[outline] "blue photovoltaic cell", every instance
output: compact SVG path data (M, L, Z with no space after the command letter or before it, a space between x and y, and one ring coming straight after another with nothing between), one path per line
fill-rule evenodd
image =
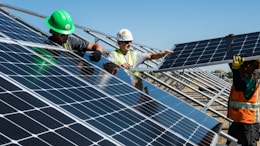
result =
M38 43L42 43L46 42L46 37L42 36L41 34L37 33L28 27L27 27L21 23L13 19L9 16L5 15L4 13L0 11L0 32L4 34L12 39L24 41L34 42Z
M209 65L226 63L230 63L230 61L234 55L238 55L242 56L246 58L255 56L255 58L259 57L260 53L259 32L254 32L252 33L229 36L225 37L199 41L179 44L176 44L173 49L174 53L166 57L158 69L160 70L183 69L193 67L204 66Z
M146 95L129 85L130 79L121 68L115 77L96 66L102 67L108 61L103 58L98 62L92 62L94 65L84 60L69 52L32 47L26 49L15 43L5 43L1 40L0 47L0 60L1 74L13 80L13 83L5 82L4 87L0 88L0 93L10 92L19 93L13 84L19 84L26 89L14 98L11 96L5 102L0 103L2 115L9 114L8 120L4 119L7 124L16 124L18 132L21 124L26 129L25 132L21 131L21 134L32 138L20 138L15 139L10 136L12 132L5 134L5 126L0 133L0 137L4 144L8 144L17 142L23 145L41 144L62 145L72 144L77 145L87 145L95 143L99 145L112 145L117 143L129 145L211 145L216 140L217 134L221 128L221 123L178 99L143 80L144 87L148 90L146 91L151 96ZM0 33L13 39L31 42L43 43L47 39L19 22L3 13L0 13ZM56 108L66 113L70 113L78 119L83 120L81 124L71 117L76 126L70 123L66 123L51 125L53 120L41 120L56 114L61 115ZM97 130L85 128L84 124L90 125L103 132L99 135L89 133ZM40 106L38 98L49 101L43 108ZM31 111L28 116L20 115L14 115L19 111L26 111ZM101 139L93 139L93 137L98 137L104 134L110 137L109 140ZM66 120L67 116L57 116L54 120ZM24 103L22 97L31 96L30 101ZM204 42L196 47L203 49ZM46 110L51 103L53 110ZM27 90L35 95L24 92ZM9 86L13 89L4 89ZM19 121L15 121L20 118L24 120ZM37 112L43 112L44 109L44 115ZM45 132L54 130L56 132ZM38 109L35 112L32 108ZM89 59L87 54L85 59ZM17 107L24 109L12 108ZM59 128L63 126L67 128ZM118 79L123 79L125 82ZM31 127L28 125L35 125Z
M0 48L1 53L0 64L2 74L27 88L32 92L49 101L54 105L78 118L101 131L112 139L126 145L183 145L209 145L213 143L219 131L219 127L220 123L195 109L183 102L176 100L180 106L176 106L176 109L168 105L163 104L140 92L126 83L112 76L108 73L71 53L66 51L57 51L39 48L31 47L27 49L15 44L1 43ZM204 118L205 126L189 118L195 117L196 113ZM44 140L54 142L51 144L57 144L51 135L41 135ZM40 131L34 131L35 129L30 129L28 133L39 133L46 130L46 127L40 127L36 129ZM61 135L68 133L66 129L57 131ZM188 107L181 113L176 111L182 107ZM168 98L163 98L169 100L164 102L172 103L175 101ZM182 115L186 112L189 113L189 117ZM31 108L25 106L26 110ZM152 95L157 93L149 92ZM102 65L102 61L97 63ZM170 95L166 94L161 97Z
M0 90L0 124L0 144L3 145L19 144L22 145L86 145L97 144L116 145L103 138L104 137L86 127L56 109L52 106L38 99L34 96L9 82L0 75L0 83L1 81Z

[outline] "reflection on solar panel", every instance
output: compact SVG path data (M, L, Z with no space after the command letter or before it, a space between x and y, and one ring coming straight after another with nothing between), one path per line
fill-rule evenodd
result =
M260 32L256 32L252 33L238 35L220 38L205 40L194 42L184 43L175 45L174 53L168 56L164 60L162 64L159 68L159 70L180 69L209 65L228 63L232 60L232 55L239 55L249 59L254 59L259 58L260 54L260 44L259 40L260 36L259 37Z
M24 41L27 41L39 43L43 43L46 41L46 37L42 36L39 34L33 31L28 27L16 21L2 12L0 10L0 32L13 39Z
M1 123L0 130L0 140L2 144L41 145L39 144L52 145L163 145L214 145L221 127L219 122L175 98L161 91L155 93L151 87L149 92L150 96L139 91L131 86L127 83L111 75L100 68L90 63L68 51L53 47L37 44L36 46L32 43L23 45L19 42L6 39L0 37L0 75L1 79L0 94ZM11 32L1 32L8 36L12 33ZM14 22L16 27L20 27L20 24ZM108 60L103 58L99 64ZM106 84L102 84L102 80L106 80ZM31 41L30 37L25 39Z
M77 68L80 61L84 64L85 62L69 52L65 51L50 51L47 53L40 48L32 48L33 51L42 53L47 58L53 62L50 62L17 44L5 43L0 43L1 55L1 68L2 75L9 78L16 84L20 85L31 92L39 97L52 103L54 107L72 115L81 121L86 125L90 125L103 132L122 144L131 145L144 145L149 144L156 145L161 144L165 145L184 144L190 145L203 144L209 145L216 137L216 133L182 115L168 107L138 92L133 88L128 88L127 92L123 95L120 90L126 91L124 88L130 85L113 78L113 83L107 85L119 90L107 90L112 88L106 88L102 91L97 90L94 86L90 84L90 80L94 83L97 79L103 78L99 75L102 71L97 68L93 71L92 67L89 63L83 72ZM11 115L20 111L8 111L7 115ZM48 54L53 54L52 59ZM6 104L10 104L7 100ZM108 96L113 95L114 97ZM139 111L143 113L136 112Z

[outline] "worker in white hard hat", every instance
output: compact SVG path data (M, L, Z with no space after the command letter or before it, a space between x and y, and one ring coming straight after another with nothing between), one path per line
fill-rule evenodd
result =
M130 50L131 44L133 40L133 36L131 32L127 29L121 29L117 34L117 42L119 47L120 48L113 51L109 54L108 59L118 65L126 69L135 68L146 60L158 59L163 57L168 54L173 53L173 51L169 50L161 51L163 52L148 53L144 53ZM133 85L139 89L143 90L142 89L141 85L137 85L138 83L136 76L139 76L139 72L135 71L131 71L134 75L129 74L133 82Z

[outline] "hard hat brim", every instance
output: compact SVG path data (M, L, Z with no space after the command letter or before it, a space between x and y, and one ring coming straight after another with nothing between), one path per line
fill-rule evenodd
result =
M73 24L70 30L64 30L58 29L54 27L49 23L50 17L49 15L48 17L46 17L45 21L49 28L54 31L61 34L67 35L71 34L75 32L75 27Z

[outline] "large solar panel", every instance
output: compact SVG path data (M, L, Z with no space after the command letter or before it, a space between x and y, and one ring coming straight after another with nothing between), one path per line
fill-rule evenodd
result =
M116 76L112 76L100 67L108 61L103 58L100 62L93 64L83 59L68 51L42 44L42 45L17 41L18 40L41 43L45 38L28 29L29 34L36 35L33 39L29 35L23 39L15 36L13 32L19 33L22 30L27 29L27 27L4 14L2 14L7 21L1 21L2 27L12 21L12 26L18 29L2 31L4 38L0 38L0 65L1 69L0 73L2 82L0 90L1 118L6 126L0 126L0 137L3 145L13 144L44 145L65 145L69 144L74 145L143 145L213 145L217 138L221 127L221 123L181 101L175 97L144 81L143 80L147 95L129 85L129 78L121 68L119 72ZM70 118L70 122L62 122L66 120ZM87 53L85 59L89 59ZM12 126L12 131L8 128Z
M43 99L53 104L53 106L64 111L72 115L87 125L91 125L101 131L123 144L130 145L145 145L150 144L155 145L159 144L168 145L177 145L182 144L193 145L210 144L216 137L216 133L213 131L183 115L176 111L145 95L133 88L128 84L113 77L109 84L104 85L98 84L94 84L99 78L110 75L82 60L73 54L67 51L42 49L33 47L29 50L15 43L6 43L2 42L0 45L1 55L1 74L13 80L14 84L18 84ZM78 65L79 61L83 61L86 66L84 71L78 69ZM46 60L33 52L40 53L47 58ZM49 57L47 51L52 54L54 58ZM101 88L104 90L99 90Z
M260 36L260 32L254 32L252 33L243 34L237 35L229 35L225 37L206 40L177 44L173 47L174 53L166 57L160 66L158 70L166 70L183 69L187 68L203 66L219 64L230 63L232 60L233 55L238 55L242 56L246 58L246 60L250 60L259 58L260 54L260 42L259 40Z

